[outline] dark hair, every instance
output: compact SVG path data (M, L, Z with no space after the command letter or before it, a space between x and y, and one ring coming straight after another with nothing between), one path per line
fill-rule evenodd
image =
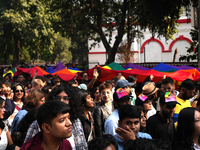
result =
M108 134L104 135L100 137L92 139L88 144L88 150L102 150L106 148L112 144L115 148L117 150L118 150L118 146L115 139L112 135Z
M82 78L84 73L85 73L89 74L86 72L81 72L81 76Z
M134 147L134 150L171 150L171 146L168 141L164 141L160 139L152 140L153 139L139 138L135 140L130 140L127 142L126 143L124 147L124 150L132 150Z
M77 84L77 81L73 79L73 80L68 81L68 83L71 87L72 85L73 84Z
M47 84L48 80L46 77L42 76L38 76L34 79L41 79L44 84L45 80Z
M106 80L105 84L106 83L110 83L112 86L112 81L110 80Z
M40 90L46 94L49 94L49 89L53 89L52 88L50 85L46 85Z
M20 73L18 76L22 75L25 79L26 77L25 73Z
M124 150L132 150L134 147L134 150L156 150L156 148L151 139L141 138L139 138L135 140L130 140L127 142L126 143L124 147Z
M176 149L178 147L182 146L189 149L193 149L193 138L192 138L194 131L195 133L194 125L194 121L195 121L194 117L195 111L200 111L197 109L192 107L188 107L181 110L178 117L178 123L177 127L175 140L174 145L174 149Z
M183 88L191 90L195 89L195 85L194 81L190 79L187 79L183 81L180 86L180 91L181 89L182 88Z
M197 105L195 106L199 106L200 104L200 98L199 96L197 103Z
M54 88L53 89L49 94L48 99L47 97L47 101L54 101L54 97L58 95L60 93L64 91L70 98L69 102L70 112L70 116L71 120L77 119L78 115L78 114L81 110L80 105L77 101L78 100L78 96L77 94L79 90L78 88L70 86L71 85L65 84L62 84L58 85Z
M168 84L171 83L169 84L174 85L174 82L172 78L170 77L166 77L166 78L162 80L162 84Z
M26 109L28 111L32 109L34 109L38 107L40 100L44 97L45 97L44 93L40 90L39 89L35 89L31 91L25 99L23 107L23 109Z
M112 85L109 83L103 83L99 85L99 91L101 94L101 91L108 88L109 89L112 91Z
M29 111L28 112L22 119L17 126L19 132L23 133L27 132L28 128L29 128L30 124L34 123L32 122L36 120L36 113L37 109L33 109Z
M200 90L200 81L195 81L195 85L198 90Z
M94 100L95 98L95 96L94 95L97 90L99 90L99 87L97 86L95 87L94 87L92 91L92 95L91 95Z
M11 82L7 81L8 80L4 80L3 79L2 84L4 84L8 87L11 87Z
M158 88L161 88L162 82L163 81L158 81L156 84L157 89Z
M51 79L51 85L54 86L58 83L62 82L60 81L62 80L58 77L55 77Z
M11 89L12 89L14 94L13 98L14 100L16 89L17 86L21 86L23 90L24 95L23 96L21 99L22 102L24 102L25 98L25 90L23 85L19 83L15 84L12 84Z
M86 99L87 95L90 95L90 92L85 90L80 90L78 93L80 101L81 106L84 106L82 105L86 103Z
M128 76L127 79L128 82L132 82L137 81L137 78L134 76Z
M120 76L117 76L112 79L113 81L114 79L115 84L119 79L120 81Z
M0 121L0 128L3 130L5 126L5 125L2 120L1 118ZM2 107L4 101L5 103L5 101L1 96L0 98L0 106Z
M122 105L119 110L119 119L121 122L126 118L141 118L141 111L140 107L136 106L128 105Z
M11 73L7 73L4 77L4 78L8 76L11 81L12 77L11 79L12 75Z
M69 106L65 103L61 101L51 101L47 102L40 106L37 111L37 121L39 126L42 132L42 124L44 123L48 123L46 124L52 125L51 123L53 119L57 117L58 114L64 114L69 112L70 110Z

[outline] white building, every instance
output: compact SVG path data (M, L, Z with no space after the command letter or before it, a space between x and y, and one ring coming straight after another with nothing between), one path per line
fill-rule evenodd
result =
M152 40L152 34L147 30L143 33L145 38L140 40L142 41L138 43L136 42L132 43L132 47L131 50L135 52L134 56L136 60L135 63L143 63L144 61L144 47L145 49L145 62L173 62L173 58L176 47L178 51L176 59L176 62L179 62L180 55L186 55L187 53L187 47L190 47L191 39L190 32L193 28L191 25L191 20L186 17L181 17L178 21L179 25L180 24L178 28L179 32L173 36L177 39L175 40L170 40L166 41L164 37L162 37L159 39L155 36L154 40L153 38ZM88 54L89 68L91 68L98 64L100 65L104 65L106 61L106 51L104 47L102 42L100 42L99 45L94 48L92 48ZM119 63L123 63L117 60L117 58L119 54L116 54L115 61L115 62ZM114 42L114 37L115 37L117 33L115 31L113 34L113 38L112 42ZM88 41L88 45L90 46L93 42L94 41ZM126 37L126 35L124 35L124 40Z

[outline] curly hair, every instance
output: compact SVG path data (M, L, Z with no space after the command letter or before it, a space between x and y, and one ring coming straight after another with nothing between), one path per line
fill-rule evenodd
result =
M26 109L28 112L30 109L34 109L39 107L39 103L42 98L46 96L44 94L41 90L37 89L35 89L31 91L26 98L24 102L23 109Z
M55 97L55 96L64 91L70 98L69 102L70 112L70 116L71 120L77 119L78 117L79 112L80 114L81 108L81 104L78 102L76 101L80 100L78 98L77 92L78 94L79 89L75 87L73 87L67 84L63 84L63 83L59 85L58 85L54 88L53 89L49 94L49 95L47 99L47 101L53 101Z

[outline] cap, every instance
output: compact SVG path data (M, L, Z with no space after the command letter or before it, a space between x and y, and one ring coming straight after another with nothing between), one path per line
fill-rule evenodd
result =
M143 105L145 102L146 101L148 100L148 96L145 95L141 93L136 99L135 101L135 105L138 106Z
M86 84L83 83L79 85L78 88L80 89L87 90L87 88Z
M123 101L128 100L126 99L130 97L127 91L126 91L122 88L118 88L120 89L116 89L118 90L114 92L113 97L114 101L118 102L119 101Z
M158 89L158 87L157 89L154 82L148 82L143 86L142 91L142 93L147 96L153 95Z
M135 85L133 83L129 83L126 79L120 79L122 80L118 80L116 84L116 87L119 88L123 88L129 85L131 86Z
M177 102L176 96L174 96L174 94L170 92L165 92L167 93L162 94L160 98L160 102L161 104L165 104L170 106L178 104L181 105L181 104Z

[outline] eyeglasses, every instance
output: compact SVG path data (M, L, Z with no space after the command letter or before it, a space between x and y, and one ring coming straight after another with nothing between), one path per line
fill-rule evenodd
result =
M185 88L187 92L188 91L190 94L190 95L194 94L195 96L196 92L192 92Z
M18 93L21 92L22 94L23 90L17 90L14 92Z
M171 90L172 87L166 87L168 88L163 87L163 90L168 90L166 89Z
M84 75L83 77L88 77L88 75Z
M55 100L61 101L59 100L63 99L64 101L72 99L68 96L62 96L64 97L59 96L55 96L54 99Z

